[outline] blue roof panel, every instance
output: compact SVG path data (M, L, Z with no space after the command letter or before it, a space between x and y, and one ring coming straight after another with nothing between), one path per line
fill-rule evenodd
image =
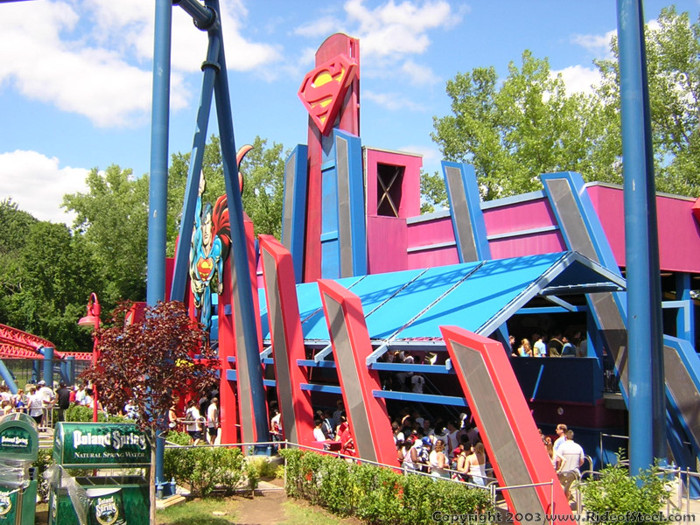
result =
M530 286L557 261L562 258L563 253L559 253L500 260L486 261L465 280L397 335L395 339L408 339L424 337L441 338L440 325L456 325L475 332L509 303Z

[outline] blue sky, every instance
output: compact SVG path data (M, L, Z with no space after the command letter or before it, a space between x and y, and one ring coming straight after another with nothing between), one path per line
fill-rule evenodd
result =
M433 117L448 115L450 101L445 92L446 81L475 67L493 66L503 78L510 60L519 63L523 50L530 49L537 58L547 57L553 70L562 74L571 90L586 90L596 79L593 59L608 56L608 40L617 27L615 0L570 1L564 0L471 0L355 0L322 2L307 0L221 0L236 142L239 146L260 136L289 148L306 141L306 113L296 94L305 73L313 68L313 53L327 36L340 31L360 39L361 67L361 137L364 145L423 154L426 171L439 169L439 151L430 138ZM0 199L10 198L39 219L70 223L71 219L60 207L62 194L85 190L84 177L91 168L103 170L113 164L132 169L135 177L149 172L154 0L35 0L0 5ZM190 151L201 84L200 66L205 57L206 35L197 30L181 8L173 8L173 31L170 153ZM700 0L675 1L678 11L689 11L692 20L698 20ZM653 20L668 1L645 0L645 20ZM212 118L208 135L219 133Z

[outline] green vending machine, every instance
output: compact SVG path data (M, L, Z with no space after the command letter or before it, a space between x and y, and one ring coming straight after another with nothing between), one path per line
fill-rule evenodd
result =
M49 503L49 524L64 525L82 524L97 525L148 525L150 505L148 478L151 456L150 444L145 434L135 424L121 423L73 423L64 422L56 424L53 455L56 466L50 482ZM86 471L94 475L86 477Z
M24 413L11 413L0 418L0 525L33 525L35 520L37 489L37 481L30 478L29 471L30 466L36 461L38 452L38 435L35 421Z

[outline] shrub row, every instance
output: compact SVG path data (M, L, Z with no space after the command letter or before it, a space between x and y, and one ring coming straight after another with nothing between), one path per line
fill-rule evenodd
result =
M93 422L93 408L91 407L73 404L65 411L65 420L68 422ZM98 410L98 422L134 422L123 416L119 415L111 415L107 417L103 410ZM54 414L54 421L56 421L56 414Z
M291 497L309 500L313 504L321 506L340 516L354 516L372 524L404 524L427 523L432 522L434 513L439 512L443 515L472 515L493 510L488 491L468 488L461 484L420 475L405 475L390 469L363 464L349 463L333 456L293 449L279 450L286 461L286 492Z
M227 494L233 493L247 479L245 458L239 449L218 447L214 448L206 447L190 447L188 448L169 448L165 450L163 466L165 480L175 479L178 484L189 486L194 495L207 496L215 490L220 490Z

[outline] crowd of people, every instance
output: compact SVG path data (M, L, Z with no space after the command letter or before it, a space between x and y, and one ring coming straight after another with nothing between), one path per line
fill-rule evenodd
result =
M488 482L488 459L476 425L467 414L461 413L459 419L450 419L438 418L434 421L418 412L404 408L391 420L397 454L397 459L405 471L420 471L438 477L457 479L482 486Z
M202 394L199 399L192 398L184 404L184 414L176 399L170 407L168 413L168 425L170 430L182 432L186 432L190 437L191 445L198 445L202 443L212 444L219 444L221 439L220 424L220 413L218 391L212 390Z
M440 418L435 421L405 407L392 420L393 437L399 463L406 472L414 471L428 473L436 477L450 478L484 486L492 479L489 475L491 470L486 452L475 423L465 412L454 420ZM566 493L569 498L571 484L580 477L585 458L583 448L574 441L574 432L563 423L556 426L556 438L540 434L553 466ZM317 409L313 431L314 441L325 448L352 457L357 455L341 400L338 400L336 411Z
M513 357L585 357L587 354L587 343L586 338L581 336L581 332L578 331L572 334L560 333L556 333L550 337L536 333L532 335L532 339L522 338L518 341L514 335L509 336L510 341L511 353Z
M32 417L40 428L52 427L54 409L57 409L57 421L65 421L65 411L70 407L71 403L78 403L76 396L79 392L78 388L71 389L62 382L54 389L47 385L44 380L27 384L24 389L18 389L16 393L12 394L6 385L0 385L0 415L5 415L14 412L20 412L25 413ZM83 387L81 391L80 404L91 402L91 397L87 394L88 388Z

